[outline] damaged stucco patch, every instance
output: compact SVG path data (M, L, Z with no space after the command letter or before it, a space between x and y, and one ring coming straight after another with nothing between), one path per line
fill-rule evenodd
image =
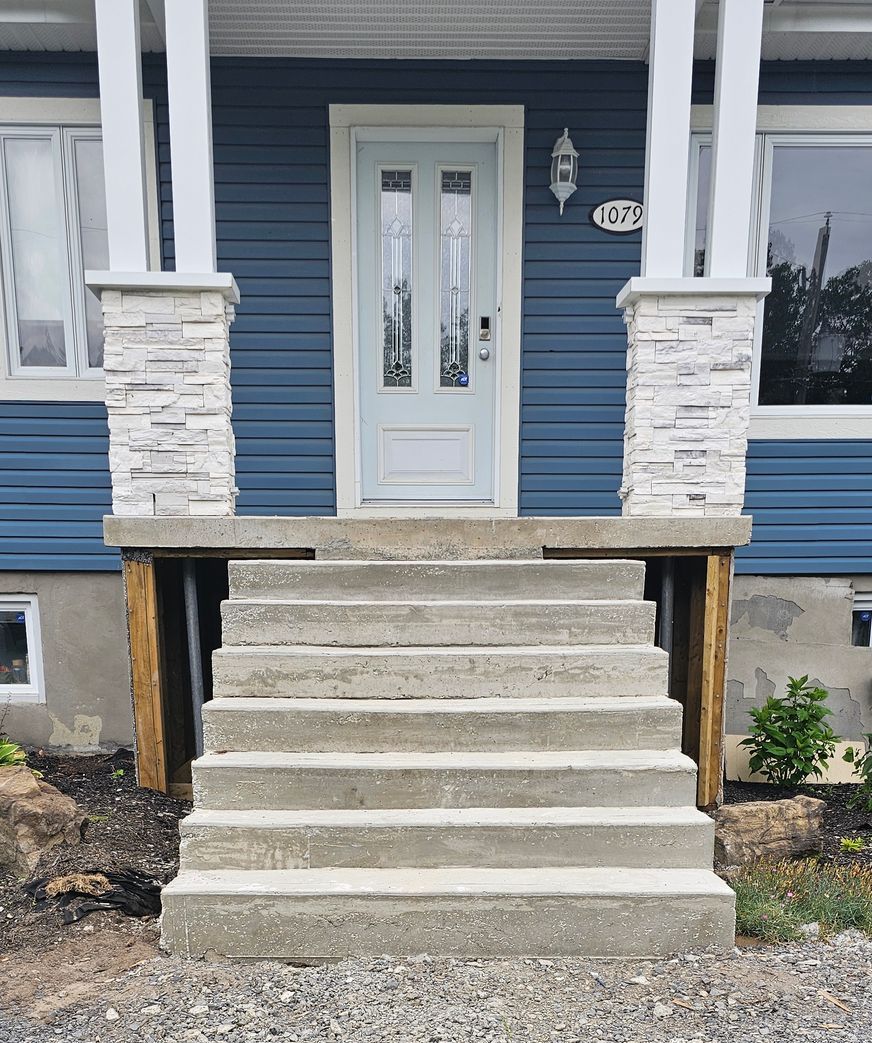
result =
M49 741L50 747L69 747L79 752L86 751L91 751L99 748L103 722L101 716L90 716L82 714L76 714L73 719L72 729L55 715L50 713L53 728Z
M782 695L783 691L777 692L777 685L761 667L754 669L755 682L753 695L748 695L745 684L735 679L727 681L726 698L726 734L747 735L751 725L749 709L762 707L772 695ZM826 704L832 712L827 721L838 736L849 739L859 738L865 731L861 704L848 688L830 686L821 678L811 677L808 682L809 686L823 688L830 694Z
M772 595L754 594L748 598L733 601L731 623L735 625L746 618L749 626L774 633L782 640L786 641L789 629L795 620L803 614L804 610L795 602Z

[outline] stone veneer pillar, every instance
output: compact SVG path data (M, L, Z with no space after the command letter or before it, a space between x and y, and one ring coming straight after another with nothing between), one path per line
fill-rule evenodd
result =
M104 285L101 290L104 322L104 368L110 439L109 454L114 515L233 515L235 503L235 448L231 422L229 331L238 297L234 281L228 276L211 277L226 284L221 288L198 288L183 284Z
M627 394L622 485L620 491L624 516L728 516L741 514L744 498L751 387L751 362L758 300L765 294L765 280L732 280L748 286L743 292L722 292L704 289L707 280L674 280L684 286L695 282L699 289L679 291L633 290L633 280L617 299L624 308L628 335Z

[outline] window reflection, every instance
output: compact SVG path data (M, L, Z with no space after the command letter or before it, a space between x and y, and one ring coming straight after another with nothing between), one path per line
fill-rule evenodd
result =
M869 199L872 182L872 148L860 146L777 146L773 149L770 214L767 242L766 271L772 279L772 291L765 301L759 401L761 405L848 405L872 403L872 203Z

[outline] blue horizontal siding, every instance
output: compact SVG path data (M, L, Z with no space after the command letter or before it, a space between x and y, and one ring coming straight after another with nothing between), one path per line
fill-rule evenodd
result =
M0 570L108 570L120 568L119 554L102 543L102 517L111 511L111 489L108 464L108 430L105 406L95 403L0 402Z
M861 440L759 440L749 445L745 511L754 517L752 544L737 553L736 572L748 574L792 574L821 575L845 573L872 573L872 442Z
M237 275L242 298L232 333L232 371L240 514L329 514L335 511L328 173L328 104L396 102L397 82L404 83L404 101L422 103L518 103L526 105L526 172L520 496L522 514L617 514L625 383L626 337L613 296L639 268L639 235L620 241L590 226L586 214L594 204L611 195L641 195L644 166L646 68L638 63L527 63L509 68L503 63L217 60L212 69L216 197L219 265ZM547 171L554 140L567 124L582 149L581 186L561 219L548 186ZM161 184L169 178L168 134L159 126ZM165 249L171 264L171 206L164 188Z

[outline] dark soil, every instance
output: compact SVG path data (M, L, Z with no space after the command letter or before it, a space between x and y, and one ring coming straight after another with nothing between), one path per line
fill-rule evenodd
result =
M860 787L847 784L805 785L795 788L756 783L734 782L727 781L724 790L724 802L728 804L743 803L753 801L771 801L791 798L801 794L825 801L827 805L823 817L822 843L824 857L835 862L845 864L855 862L872 865L872 811L851 810L846 806L852 795ZM846 852L841 849L840 842L843 838L861 838L865 844L864 850L857 852Z
M190 811L189 804L137 786L132 753L123 750L110 756L51 756L31 753L27 764L43 773L44 780L76 800L89 819L83 843L76 846L60 846L46 854L37 867L32 878L51 877L90 870L139 870L160 883L168 882L177 873L179 840L178 821ZM22 880L0 873L0 955L38 952L73 940L77 935L112 929L130 933L131 943L146 938L155 942L157 935L155 919L134 919L117 912L96 912L76 924L64 925L60 908L53 902L40 910L22 889Z

